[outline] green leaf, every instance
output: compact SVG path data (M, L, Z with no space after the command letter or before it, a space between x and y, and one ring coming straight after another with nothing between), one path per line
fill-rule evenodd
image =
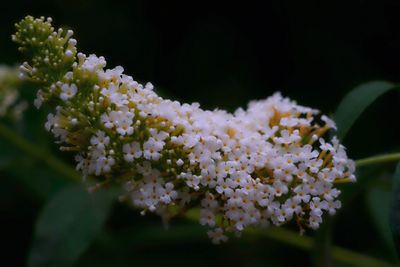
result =
M390 213L390 225L395 245L396 250L399 257L400 257L400 163L398 163L393 178L393 184L392 203Z
M57 193L47 204L42 211L37 220L33 240L32 247L28 257L28 267L66 267L71 265L87 249L102 227L108 215L112 205L113 193L101 191L95 193L89 194L83 186L74 185L65 188Z
M390 191L378 187L374 187L369 190L367 197L367 201L372 218L373 221L381 237L392 256L395 256L396 252L395 251L395 247L391 232L390 225L390 210L391 196Z
M68 185L76 184L69 179L64 176L60 175L55 171L50 169L45 165L37 161L33 160L28 157L20 159L18 163L14 163L9 165L9 166L5 171L5 173L9 174L21 190L33 197L37 201L41 203L46 201L53 196L53 194Z
M344 138L350 129L358 118L369 105L374 102L377 98L390 90L395 88L395 84L385 81L370 81L372 82L365 83L358 86L347 94L343 99L339 105L336 111L334 118L338 128L337 134L340 139L344 139Z

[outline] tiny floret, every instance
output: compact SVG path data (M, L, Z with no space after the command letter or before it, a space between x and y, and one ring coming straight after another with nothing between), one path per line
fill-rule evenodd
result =
M76 95L77 91L77 86L74 84L63 84L61 87L61 89L60 98L64 101L68 100L72 98Z

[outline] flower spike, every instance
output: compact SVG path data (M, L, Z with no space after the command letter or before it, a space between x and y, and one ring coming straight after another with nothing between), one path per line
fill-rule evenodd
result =
M338 199L340 192L335 186L336 182L354 180L355 163L347 157L345 149L335 137L327 140L327 132L336 127L334 122L314 109L301 106L277 93L265 100L250 102L246 110L240 108L233 114L220 110L210 111L201 109L199 104L185 104L161 98L153 90L153 84L142 85L123 73L123 68L104 69L107 60L95 55L85 55L76 51L76 40L71 39L72 32L63 30L54 31L50 19L27 17L17 25L17 33L12 37L29 61L21 66L21 76L37 82L39 90L35 103L39 108L44 102L54 107L54 112L49 114L45 129L52 132L64 150L76 151L77 168L85 176L96 176L102 185L111 182L119 184L125 193L120 197L145 212L155 212L167 219L183 212L189 207L198 205L200 209L200 223L211 228L208 234L216 244L227 240L226 233L239 233L249 226L281 225L294 219L300 227L318 228L326 213L333 215L341 205Z

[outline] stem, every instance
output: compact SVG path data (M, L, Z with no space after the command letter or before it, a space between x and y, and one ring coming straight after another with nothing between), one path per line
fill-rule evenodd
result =
M348 183L352 183L355 181L348 178L343 178L345 179L341 179L333 181L334 184L339 184Z
M358 160L355 161L357 167L359 167L376 164L383 163L391 162L396 161L400 161L400 153L394 153L392 154L388 154L370 157Z
M297 233L293 231L282 228L277 227L270 229L266 230L258 229L256 230L254 229L246 231L246 234L253 235L260 237L265 237L284 243L294 246L307 251L312 251L314 247L312 238L305 236L301 236ZM346 263L354 266L367 267L374 267L378 266L385 267L392 267L396 265L394 265L378 259L337 246L331 246L331 254L332 258L338 262Z
M6 126L0 123L0 137L7 141L11 143L16 147L27 154L43 162L47 165L52 169L61 174L73 180L77 180L80 181L81 177L72 167L56 158L50 153L46 150L30 142L23 137L11 130Z

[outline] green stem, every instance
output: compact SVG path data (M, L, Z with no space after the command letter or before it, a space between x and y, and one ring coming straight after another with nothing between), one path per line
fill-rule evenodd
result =
M246 234L248 234L260 237L265 237L284 243L294 246L307 251L312 251L314 248L313 239L309 237L300 235L296 232L282 228L277 227L270 229L266 230L258 229L254 229L246 231ZM346 263L354 266L367 267L374 267L378 266L385 267L392 267L396 265L394 265L378 259L337 246L331 246L331 255L333 259L338 262Z
M400 161L400 153L394 153L392 154L388 154L370 157L358 160L355 161L357 167L359 167L376 164L383 163L391 162L396 161Z
M82 178L77 171L76 171L70 166L61 161L56 158L52 154L38 146L34 145L23 137L11 130L6 126L0 123L0 137L7 141L11 143L16 147L30 156L39 160L43 162L47 165L52 169L70 179L75 180L79 180Z

